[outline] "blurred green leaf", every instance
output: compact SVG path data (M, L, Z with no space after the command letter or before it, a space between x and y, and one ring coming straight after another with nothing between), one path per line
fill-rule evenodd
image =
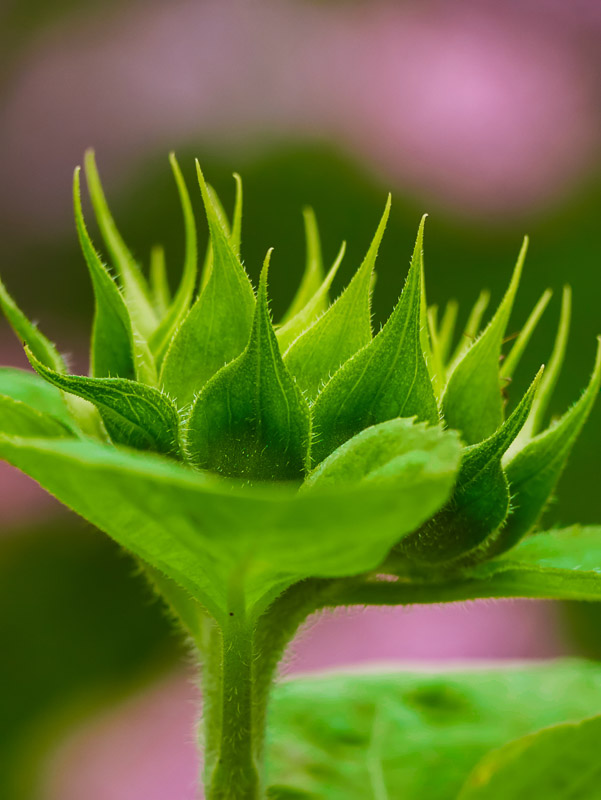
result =
M64 437L73 435L73 431L58 419L41 412L19 400L0 394L0 432L7 435L23 437Z
M60 372L66 371L65 362L52 342L44 336L19 308L7 291L2 281L0 279L0 308L20 341L29 347L39 361L50 368Z
M506 800L510 798L528 797L539 800L601 800L601 766L599 762L599 746L601 742L601 715L578 723L566 723L552 727L511 742L485 756L476 767L459 793L458 800Z
M541 665L414 674L407 672L363 675L343 674L311 677L283 682L276 687L271 708L267 750L269 782L282 790L288 787L329 800L361 800L368 798L402 798L408 800L449 800L456 797L468 774L488 751L545 726L581 719L601 711L601 667L589 662L561 661ZM531 790L524 794L507 792L502 800L544 796ZM587 749L589 769L597 764ZM560 768L563 760L557 756L555 768Z
M316 438L312 452L313 463L318 463L348 439L366 427L397 417L413 417L432 423L438 423L438 408L421 347L420 338L420 291L424 218L420 226L408 276L400 298L386 325L370 343L344 364L318 395L313 407Z
M68 426L73 423L60 390L50 384L34 372L10 367L0 367L0 393L27 404L43 414L47 414L56 418Z

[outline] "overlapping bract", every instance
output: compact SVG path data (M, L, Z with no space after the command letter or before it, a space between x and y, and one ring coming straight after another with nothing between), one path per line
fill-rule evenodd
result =
M90 469L125 468L129 477L136 463L100 453L122 447L152 451L182 463L166 482L196 480L199 494L212 492L213 480L239 479L265 493L264 481L296 484L286 490L300 519L312 501L323 515L322 524L309 512L325 550L344 544L340 526L329 519L325 494L351 490L360 483L364 491L379 492L386 524L381 524L372 504L373 528L386 530L381 538L366 527L349 538L373 537L370 565L392 548L390 567L472 563L498 556L535 528L597 395L601 379L601 348L588 388L572 408L552 428L541 432L542 422L564 357L570 309L569 289L564 291L559 332L549 366L505 421L504 382L514 371L551 294L546 291L503 362L504 338L524 264L525 241L506 295L487 326L479 333L489 296L481 294L460 337L455 336L457 305L451 300L438 325L435 309L426 310L423 262L424 219L420 224L407 278L391 316L375 337L371 325L370 295L377 255L390 213L390 199L364 260L348 286L331 305L327 297L344 252L344 245L327 275L314 214L306 209L307 261L302 283L280 325L273 325L268 304L267 268L263 272L257 297L240 258L242 191L239 178L232 226L198 166L197 175L210 235L203 273L198 280L197 237L191 198L174 155L170 159L183 212L186 246L181 284L171 296L162 251L154 250L149 282L127 247L110 214L92 154L86 154L85 171L98 225L112 268L105 266L83 222L78 170L73 180L77 231L93 285L96 307L93 327L89 377L71 376L55 347L26 318L0 283L0 306L26 348L34 369L60 392L25 391L32 379L18 380L13 370L0 376L0 435L48 440L42 447L5 439L1 452L61 496L61 487L36 469L35 462L73 467L79 453ZM433 497L425 518L392 502L390 493L415 484ZM269 591L289 578L320 574L318 541L313 567L286 577L279 555ZM66 490L62 499L107 529L103 515L87 509L78 494ZM189 589L193 585L155 553L138 553ZM370 432L377 432L378 464L374 467ZM242 491L238 483L226 483L218 493ZM338 531L330 542L325 532L330 526ZM138 544L130 536L125 544L135 551ZM391 509L400 516L396 530ZM360 570L360 558L348 570Z

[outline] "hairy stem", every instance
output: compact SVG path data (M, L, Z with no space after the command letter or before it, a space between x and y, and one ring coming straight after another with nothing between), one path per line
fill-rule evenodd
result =
M214 635L209 645L210 652L204 666L209 674L205 676L204 684L209 693L205 710L206 745L208 758L207 771L207 800L261 800L261 783L256 762L253 685L253 625L247 620L243 594L234 588L230 592L229 613L222 627L220 641ZM215 648L220 644L221 658L216 657ZM218 734L220 741L214 742Z

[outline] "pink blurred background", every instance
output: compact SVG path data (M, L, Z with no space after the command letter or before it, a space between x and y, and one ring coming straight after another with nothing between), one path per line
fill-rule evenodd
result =
M0 205L3 226L25 238L33 232L57 238L72 228L68 176L84 148L93 142L101 154L108 185L114 191L127 184L151 155L191 143L225 156L235 167L237 155L264 151L288 140L330 141L365 165L366 169L452 217L489 220L541 213L568 195L595 169L599 142L599 71L601 56L601 6L596 2L468 2L293 2L289 0L178 0L168 3L134 2L75 12L41 29L13 57L0 94ZM190 670L183 665L67 733L48 756L39 800L192 800L198 771L194 742L194 723L199 702ZM377 662L547 657L572 651L556 622L555 606L530 602L483 602L439 607L338 613L311 620L290 650L284 670L288 674ZM28 480L0 464L0 502L6 531L55 514L58 507ZM0 350L4 363L24 364L18 349L3 328Z

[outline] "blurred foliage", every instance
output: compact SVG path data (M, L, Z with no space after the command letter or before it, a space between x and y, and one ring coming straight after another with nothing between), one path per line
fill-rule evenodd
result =
M161 607L142 577L134 576L137 567L112 541L74 518L62 514L53 521L27 531L4 532L0 548L0 640L3 646L0 661L0 685L4 688L0 697L0 797L13 800L32 797L33 763L46 747L47 741L37 741L37 733L49 718L62 721L60 732L50 726L45 731L47 738L62 733L62 726L81 717L119 693L173 663L183 652Z
M460 671L450 673L416 674L407 673L389 674L326 676L290 681L277 687L271 714L268 750L273 798L327 798L331 800L351 800L364 797L445 800L455 797L470 772L489 750L548 726L589 717L601 711L601 667L586 662L562 661L520 668ZM564 798L569 796L558 790L543 797Z

